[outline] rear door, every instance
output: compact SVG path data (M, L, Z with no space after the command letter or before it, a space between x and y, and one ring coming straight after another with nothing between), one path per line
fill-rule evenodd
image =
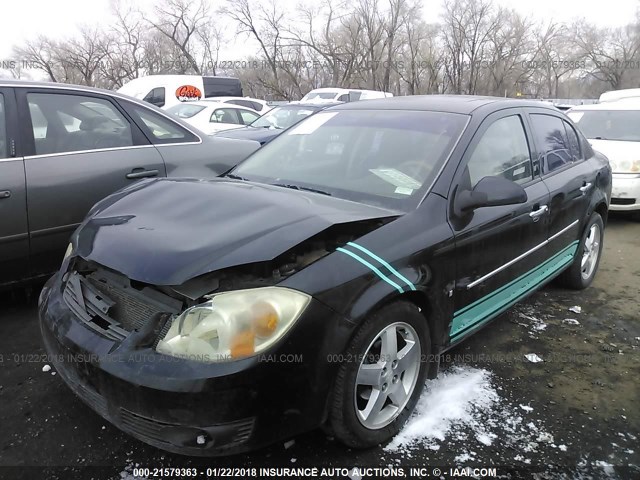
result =
M454 198L458 192L471 189L485 176L502 176L519 184L525 189L528 199L524 204L480 208L460 217L456 217L452 208L449 215L456 242L456 260L455 313L449 332L452 343L458 341L507 308L540 282L535 272L546 259L548 189L537 173L534 163L525 125L524 112L520 109L508 109L489 115L482 123L465 154L452 184L450 198Z
M160 154L110 97L98 94L64 89L42 89L20 88L17 92L23 130L27 133L25 163L30 234L31 271L34 275L53 271L58 267L71 234L96 202L141 178L166 175L164 163Z
M12 88L0 88L0 285L27 277L29 248L24 163L20 149L14 92Z
M565 249L577 248L577 241L585 223L591 195L596 185L596 170L586 159L574 127L559 114L540 109L530 109L528 113L532 129L537 158L540 164L542 177L550 192L549 212L550 216L549 229L549 247L551 256Z

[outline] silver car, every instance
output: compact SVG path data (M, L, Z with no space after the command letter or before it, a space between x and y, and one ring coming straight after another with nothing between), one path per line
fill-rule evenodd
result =
M57 269L71 234L97 201L142 178L155 177L183 177L212 178L230 169L259 147L259 142L208 137L193 127L149 104L115 92L85 87L52 83L0 80L0 286L49 274Z

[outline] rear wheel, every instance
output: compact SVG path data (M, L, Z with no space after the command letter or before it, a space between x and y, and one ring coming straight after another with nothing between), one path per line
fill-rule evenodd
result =
M560 277L560 281L564 286L575 289L583 289L588 287L592 282L598 269L603 245L604 233L604 225L601 216L595 211L590 218L582 237L573 264Z
M384 307L364 323L352 341L344 356L344 362L340 367L334 391L330 417L332 430L338 439L350 446L360 448L371 447L389 439L397 433L413 411L423 387L427 371L426 359L430 352L431 341L426 320L415 305L407 302L397 302Z

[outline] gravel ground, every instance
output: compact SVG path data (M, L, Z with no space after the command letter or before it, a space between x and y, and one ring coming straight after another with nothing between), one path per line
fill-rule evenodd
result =
M400 436L388 445L364 451L349 450L318 431L296 437L294 444L279 444L250 454L214 459L191 458L169 454L139 442L120 432L81 403L52 371L44 372L40 356L44 354L38 331L35 294L28 300L22 292L0 294L0 478L133 478L133 467L195 467L203 473L207 467L348 467L415 466L497 466L514 477L525 477L537 473L539 478L640 478L640 293L640 222L616 215L606 229L604 255L593 287L579 293L549 286L525 300L451 352L445 360L439 379L429 382L416 413ZM533 364L523 356L535 352L544 361ZM574 306L582 307L579 314L569 310ZM444 470L443 477L451 478L450 472Z

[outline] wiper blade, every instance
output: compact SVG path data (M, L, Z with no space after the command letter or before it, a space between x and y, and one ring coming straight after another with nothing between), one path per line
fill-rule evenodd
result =
M245 178L234 174L229 173L229 174L224 175L225 178L237 179L238 180L247 181L249 180Z
M332 196L332 194L328 192L322 190L316 189L310 187L306 187L297 185L289 184L280 184L276 183L271 185L281 187L297 190L306 191L314 193L316 193L328 196Z

